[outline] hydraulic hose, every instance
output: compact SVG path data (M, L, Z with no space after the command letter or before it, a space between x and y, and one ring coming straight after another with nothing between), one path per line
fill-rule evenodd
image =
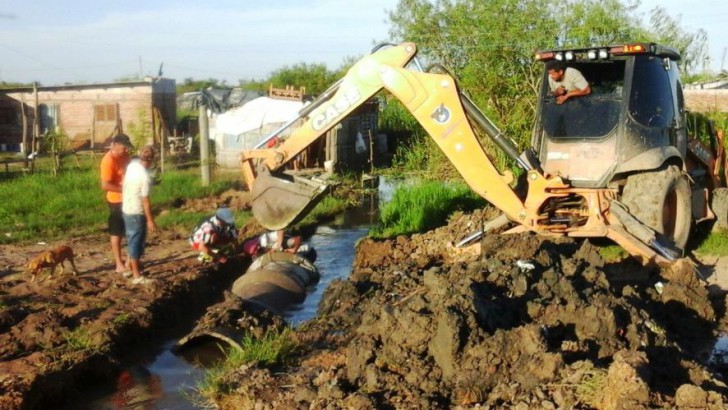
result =
M512 159L518 163L520 167L527 171L533 170L532 166L521 158L515 145L511 140L504 136L502 132L487 118L468 96L460 91L460 99L466 112L486 133L496 145L500 148Z

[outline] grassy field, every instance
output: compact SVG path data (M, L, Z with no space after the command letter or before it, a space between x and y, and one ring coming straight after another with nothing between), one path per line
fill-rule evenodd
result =
M101 155L80 157L78 162L66 158L66 165L55 176L51 171L50 158L36 161L35 173L27 173L19 170L4 177L0 182L0 197L4 198L0 207L0 243L20 243L37 240L47 241L70 235L81 235L104 231L108 215L108 209L100 185L99 164ZM238 173L216 173L210 186L202 187L199 168L194 167L176 170L168 167L167 171L161 175L152 192L152 202L155 213L162 209L174 209L173 204L181 198L188 199L215 195L239 185L240 177ZM172 211L159 218L158 225L163 228L179 224L189 227L193 226L205 215ZM251 216L246 212L240 211L236 216L241 224Z
M59 171L54 174L50 157L36 160L34 172L22 171L22 164L13 164L11 173L0 173L0 196L5 199L0 203L0 243L26 243L32 241L50 241L65 237L104 232L107 226L108 210L100 184L99 166L101 155L66 156ZM198 212L193 212L176 206L180 201L215 196L231 189L239 189L241 185L241 174L236 170L213 170L211 185L202 187L199 167L193 162L182 165L168 162L165 172L159 175L158 182L153 188L151 197L157 224L162 229L177 229L187 232L203 219L211 214L212 209ZM338 197L334 194L324 198L299 225L314 224L331 217L354 205L350 200ZM243 227L253 215L247 210L233 209L237 226ZM345 184L354 185L352 181L340 180Z

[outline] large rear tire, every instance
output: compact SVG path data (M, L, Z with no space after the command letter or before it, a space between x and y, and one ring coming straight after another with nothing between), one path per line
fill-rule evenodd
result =
M639 173L629 177L623 191L622 203L627 206L631 214L646 225L650 227L667 239L671 241L674 246L682 250L686 247L691 227L691 203L690 188L687 178L682 173L679 168L673 165L659 171Z

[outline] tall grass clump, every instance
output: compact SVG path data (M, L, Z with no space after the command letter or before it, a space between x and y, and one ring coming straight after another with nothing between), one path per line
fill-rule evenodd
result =
M486 202L465 185L460 183L447 184L437 181L429 181L413 186L405 186L397 188L390 202L386 203L380 210L380 224L371 230L370 235L374 237L389 237L426 231L446 224L448 216L457 211L470 211L485 206Z
M261 366L270 367L287 363L297 345L291 336L292 332L288 327L280 332L274 331L268 331L262 339L257 339L251 335L245 335L240 344L241 349L231 349L222 363L206 372L205 376L198 384L196 389L199 395L208 399L212 399L231 392L233 388L234 378L228 377L237 369L246 364L256 363Z
M712 232L706 239L702 241L695 251L695 253L702 254L706 254L722 256L728 255L728 231Z
M404 142L396 148L393 160L394 167L405 172L429 173L438 169L438 166L446 162L444 155L417 120L399 100L389 99L379 118L379 130L394 138L395 140Z

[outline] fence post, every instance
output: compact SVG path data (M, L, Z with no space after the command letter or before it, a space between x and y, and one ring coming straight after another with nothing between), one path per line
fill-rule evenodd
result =
M199 109L199 115L198 119L200 131L200 162L202 182L202 186L209 186L210 182L210 170L209 127L207 113L207 108L205 102L200 102Z

